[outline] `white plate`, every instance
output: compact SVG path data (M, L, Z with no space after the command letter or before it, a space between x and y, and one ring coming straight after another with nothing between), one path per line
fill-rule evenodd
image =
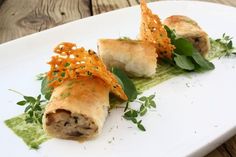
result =
M31 150L10 130L4 125L3 121L19 114L23 112L23 109L15 104L21 97L7 90L10 88L15 89L29 95L35 95L39 94L39 84L35 79L35 75L48 70L46 63L52 54L52 48L62 41L70 41L86 47L96 49L96 42L98 38L117 38L123 36L136 37L138 33L140 13L139 7L136 6L84 19L70 23L16 40L0 45L1 99L0 122L0 138L1 154L4 156L39 156L50 157L55 156L59 157L64 156L134 156L171 156L175 157L180 156L199 156L204 155L215 148L236 133L236 105L235 101L236 79L236 59L215 59L216 70L202 74L191 74L187 76L180 76L165 82L143 94L150 94L156 92L156 101L158 105L155 112L150 112L144 118L143 122L147 130L146 132L142 132L135 128L131 123L121 119L122 110L113 110L106 122L102 134L95 140L82 143L71 141L53 139L43 144L41 148L37 151ZM201 2L166 1L149 4L154 13L159 14L162 19L173 14L182 14L193 18L214 38L219 37L225 32L230 35L236 37L236 9L234 8L221 5Z

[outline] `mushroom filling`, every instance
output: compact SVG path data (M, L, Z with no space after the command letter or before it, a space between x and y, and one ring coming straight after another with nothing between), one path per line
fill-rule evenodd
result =
M90 119L84 115L80 114L73 114L72 116L71 112L64 110L59 109L61 110L56 110L56 112L54 113L50 113L45 117L47 118L46 125L51 128L49 129L53 132L57 132L57 134L62 136L66 138L72 138L81 137L85 137L95 133L98 129L94 122Z

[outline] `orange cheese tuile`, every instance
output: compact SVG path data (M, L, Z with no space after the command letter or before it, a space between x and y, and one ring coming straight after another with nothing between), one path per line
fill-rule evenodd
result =
M109 85L111 92L120 97L121 99L126 100L128 99L121 86L116 79L116 77L109 71L108 71L106 67L102 61L96 54L94 51L90 50L86 51L83 47L79 48L77 48L75 44L66 42L59 44L53 51L59 55L53 56L52 55L51 61L47 63L50 65L50 70L47 74L48 78L50 82L49 86L53 87L54 88L62 84L64 81L69 80L76 79L80 77L97 77L101 79L108 85Z
M150 42L155 44L156 46L158 57L162 58L166 58L171 59L172 57L172 53L175 48L174 45L171 44L171 40L168 37L168 35L160 20L160 19L157 15L153 14L151 10L148 8L146 3L145 0L141 0L141 5L140 3L141 9L141 20L140 35L140 39L146 41Z

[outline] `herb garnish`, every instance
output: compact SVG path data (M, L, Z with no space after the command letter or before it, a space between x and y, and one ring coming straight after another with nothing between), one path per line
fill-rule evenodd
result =
M24 111L25 115L25 119L26 123L33 123L42 125L42 119L44 111L44 107L46 105L42 103L46 102L46 100L42 100L41 97L41 95L36 96L38 97L26 96L14 90L10 89L9 90L14 92L23 96L23 100L17 102L16 104L20 106L26 106L25 110Z
M175 65L180 68L188 71L205 70L212 70L215 68L213 64L207 60L199 53L197 49L193 47L192 43L187 40L183 38L177 38L175 32L170 29L169 27L165 26L164 26L168 34L168 36L171 40L171 42L176 48L173 53L173 60L169 61L172 65Z
M140 105L139 110L136 110L129 107L130 102L127 102L124 111L125 112L123 116L126 120L130 120L131 121L135 124L136 124L138 128L142 131L146 131L145 127L142 124L142 120L137 120L139 119L147 113L148 109L155 108L156 108L156 104L154 100L153 100L155 97L155 95L151 95L147 97L145 96L140 97L140 98L134 102L138 102Z
M113 67L112 66L111 71L116 77L118 81L122 87L124 91L128 98L128 101L134 101L137 97L138 93L134 84L133 85L133 81L130 79L129 78L122 70L118 68Z
M46 101L45 100L41 100L41 95L36 96L38 97L24 96L23 95L24 100L17 102L17 105L24 106L26 105L25 111L24 111L26 114L25 121L28 123L34 123L42 125L42 119L44 111L42 110L44 110L44 106L41 104Z
M221 36L223 37L215 40L215 41L221 45L222 45L224 49L223 52L224 54L225 52L225 56L231 56L232 54L236 55L235 48L233 45L232 39L234 38L227 35L225 33Z

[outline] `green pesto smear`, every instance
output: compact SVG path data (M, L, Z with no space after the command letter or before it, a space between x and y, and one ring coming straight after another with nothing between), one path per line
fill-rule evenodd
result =
M6 120L5 123L13 132L21 138L22 138L25 143L31 148L35 149L39 148L39 145L49 139L44 132L41 125L33 123L26 123L25 119L25 115L23 114L18 116L17 116L13 118Z
M44 132L41 125L28 123L25 122L24 114L12 118L5 121L5 124L18 136L23 139L24 142L31 148L35 148L35 149L39 148L40 144L48 140L49 138ZM158 65L156 74L151 78L133 78L134 83L138 91L138 92L142 92L162 82L181 74L187 73L187 72L183 70L173 66L165 64L166 65ZM215 40L211 40L211 49L206 58L209 60L220 57L225 55L224 47L219 43L214 41Z

